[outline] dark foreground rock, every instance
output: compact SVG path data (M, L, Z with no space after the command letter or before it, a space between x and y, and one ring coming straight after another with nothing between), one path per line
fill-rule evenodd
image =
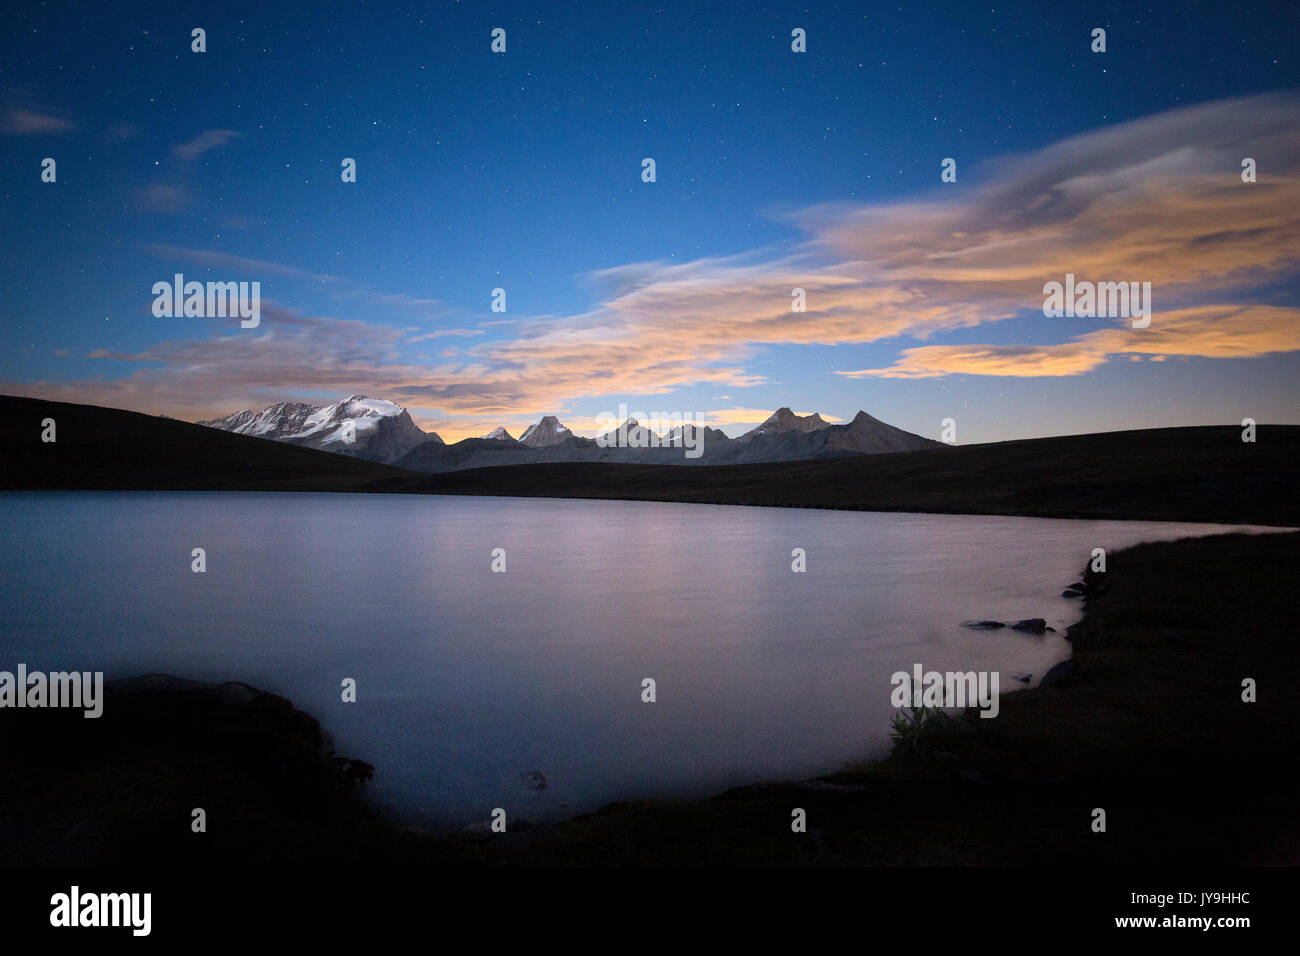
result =
M210 684L157 674L105 683L102 716L87 720L79 710L4 710L0 721L0 864L77 865L119 865L149 862L199 866L211 863L273 864L287 859L304 860L356 857L363 845L381 846L388 829L359 799L359 788L375 771L367 762L339 757L318 721L283 698L240 683ZM193 832L195 809L204 810L207 832Z

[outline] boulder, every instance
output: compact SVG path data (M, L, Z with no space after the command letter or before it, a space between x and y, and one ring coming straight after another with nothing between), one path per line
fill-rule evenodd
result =
M1009 626L1014 630L1036 634L1042 634L1047 631L1054 629L1048 627L1045 620L1040 618L1020 620Z
M962 622L963 626L974 629L998 629L1006 626L1003 622L988 620L969 620Z

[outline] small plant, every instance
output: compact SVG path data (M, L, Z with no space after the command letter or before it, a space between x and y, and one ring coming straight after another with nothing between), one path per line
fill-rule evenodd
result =
M891 719L891 735L894 753L902 756L913 757L925 752L939 738L952 729L953 720L945 711L937 707L912 706L899 710Z

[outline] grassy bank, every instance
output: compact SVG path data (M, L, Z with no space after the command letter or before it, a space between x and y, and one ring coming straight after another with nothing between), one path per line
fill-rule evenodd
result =
M46 711L0 713L0 744L7 755L0 778L0 842L10 863L207 863L311 861L428 864L1027 864L1032 865L1259 864L1300 862L1300 827L1293 812L1300 791L1290 767L1300 714L1300 656L1295 652L1294 579L1300 563L1300 532L1257 536L1234 535L1143 545L1113 554L1081 622L1072 629L1074 680L1006 696L994 721L970 717L939 728L915 754L854 767L815 781L754 784L703 801L619 803L560 824L529 827L515 820L506 836L432 836L399 829L374 816L357 796L356 768L336 759L316 722L283 700L236 685L113 687L100 720ZM190 810L207 808L209 833L190 833ZM1258 681L1258 703L1241 702L1242 678ZM809 833L791 833L791 810L806 810ZM1107 812L1107 833L1091 832L1092 809Z
M1300 497L1293 492L1300 479L1300 426L1262 426L1256 444L1242 443L1238 426L1156 429L1046 438L834 459L723 466L662 466L603 464L544 464L477 469L429 476L412 485L425 492L690 502L762 506L1105 519L1192 521L1300 526Z
M431 493L669 501L784 507L1110 519L1193 521L1300 526L1300 426L1260 425L1255 443L1242 443L1238 425L1156 429L1035 439L836 459L721 466L626 465L589 462L507 466L429 475L329 453L126 411L0 396L0 440L9 452L0 463L0 489L84 489ZM41 442L41 422L50 417L57 423L57 443Z
M693 805L623 805L562 825L508 856L529 861L724 863L1131 865L1300 863L1300 826L1293 811L1300 791L1290 767L1300 715L1293 584L1300 561L1300 534L1235 535L1144 545L1112 554L1102 592L1091 597L1084 619L1072 629L1074 681L1008 695L994 721L969 717L937 732L916 756L899 755L808 783L775 783L745 787ZM807 810L809 834L790 833L790 813L795 806ZM1258 681L1258 703L1241 702L1242 678ZM1091 832L1092 809L1107 812L1107 833Z

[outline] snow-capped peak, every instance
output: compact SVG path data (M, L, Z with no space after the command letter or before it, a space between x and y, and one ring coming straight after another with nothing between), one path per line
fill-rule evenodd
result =
M247 435L283 441L390 462L424 441L442 441L436 434L427 434L414 425L404 408L394 403L361 395L351 395L347 399L321 406L295 402L282 402L271 405L259 412L245 411L199 424Z
M573 436L571 430L561 424L555 416L548 415L543 417L535 424L528 427L520 437L519 442L530 447L544 447L558 444Z

